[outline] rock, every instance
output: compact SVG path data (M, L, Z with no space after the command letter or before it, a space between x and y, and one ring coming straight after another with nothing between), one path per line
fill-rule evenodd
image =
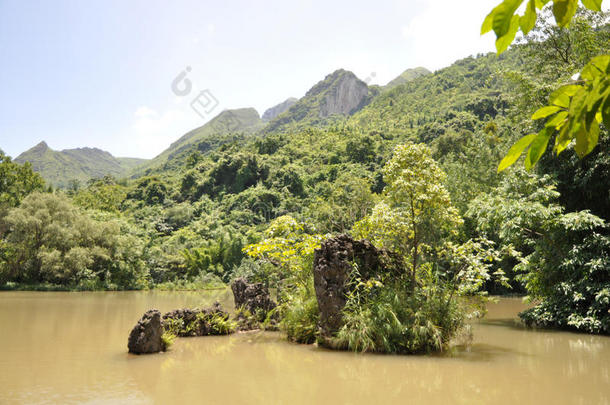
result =
M327 239L314 253L314 263L313 267L315 291L320 313L320 327L321 343L323 344L337 332L343 324L341 312L345 305L347 297L350 291L349 280L354 264L356 264L362 280L385 274L395 277L401 276L404 267L399 256L385 250L376 249L368 240L355 240L346 234Z
M236 309L244 309L248 311L259 321L263 321L266 317L269 311L273 310L276 306L276 303L270 298L270 294L267 288L261 283L249 283L243 278L237 278L232 282L231 287L233 294Z
M369 89L366 83L359 79L351 72L342 70L338 70L331 75L332 79L332 83L321 103L319 114L320 117L328 117L335 114L342 115L350 115L364 106L368 101Z
M187 309L189 308L178 309L168 312L163 315L163 325L164 329L181 337L188 337L227 334L231 331L219 325L218 320L225 321L229 319L229 314L223 310L220 304L216 301L210 308L200 309Z
M129 336L128 343L128 348L130 353L139 354L155 353L166 350L166 346L162 339L163 329L161 323L161 313L155 309L151 309L145 313L132 330Z
M262 121L266 122L270 121L287 110L299 100L291 97L279 104L268 109L263 113L262 117Z

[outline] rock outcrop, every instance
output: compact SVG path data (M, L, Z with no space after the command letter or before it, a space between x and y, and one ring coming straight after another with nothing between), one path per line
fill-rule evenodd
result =
M338 69L313 86L308 92L286 111L268 122L263 131L267 133L290 131L314 127L324 127L336 120L338 116L349 116L366 106L379 92L379 86L369 86L352 72L342 69Z
M189 337L227 334L232 332L226 326L226 322L229 318L229 314L223 310L220 304L216 301L210 308L198 309L190 309L188 308L178 309L168 312L163 315L163 328L179 337Z
M262 118L262 122L268 122L289 109L293 105L299 100L292 97L279 104L268 109L263 113Z
M145 313L132 330L128 339L128 348L130 353L141 354L155 353L166 350L165 344L162 339L163 329L161 322L161 312L155 309L151 309Z
M394 277L399 277L402 273L403 266L400 257L385 250L376 249L368 240L355 240L346 234L327 239L321 244L320 248L315 251L313 271L314 275L314 285L320 313L320 327L321 343L324 344L326 339L331 338L340 329L343 324L341 312L345 305L347 297L350 291L349 278L356 265L360 278L364 280L384 274Z
M368 102L369 89L366 83L356 77L353 73L345 71L338 71L333 73L332 86L330 86L320 104L319 117L328 117L335 114L340 115L350 115L364 106Z
M271 299L269 291L262 283L249 283L243 278L237 278L232 282L231 287L233 293L236 310L244 309L246 310L259 321L263 321L266 317L269 311L273 310L276 306L276 303Z

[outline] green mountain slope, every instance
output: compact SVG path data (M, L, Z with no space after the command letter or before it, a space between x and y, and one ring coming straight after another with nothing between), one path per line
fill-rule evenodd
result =
M83 183L93 178L100 178L106 175L111 175L117 177L125 176L130 169L144 163L146 159L128 158L116 158L109 153L96 148L86 148L68 149L60 151L54 151L44 141L19 155L14 161L21 163L30 162L34 170L42 175L45 180L56 187L66 187L71 180L77 180Z
M171 144L170 147L144 165L136 168L132 173L134 178L155 171L164 170L181 165L192 152L205 153L234 138L238 138L254 133L263 127L263 123L257 111L251 107L224 111L202 126L190 131Z
M427 75L432 73L427 69L423 67L419 67L415 68L411 68L406 70L397 77L389 82L384 86L384 90L388 90L393 88L397 86L413 80L419 77Z
M419 142L428 142L443 132L443 128L451 127L473 131L479 123L488 121L501 114L508 108L507 89L503 87L500 71L515 68L517 63L511 51L499 58L494 54L483 55L477 58L470 57L458 61L448 67L427 75L422 76L383 92L368 105L349 119L348 123L350 127L368 131L378 131L389 137L409 138Z

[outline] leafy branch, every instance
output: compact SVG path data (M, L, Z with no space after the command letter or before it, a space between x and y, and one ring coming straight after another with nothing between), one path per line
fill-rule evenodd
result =
M562 86L549 96L549 104L533 113L532 120L546 119L545 127L537 133L526 135L514 144L498 166L499 173L516 162L523 152L529 147L525 160L525 166L528 171L536 164L545 151L551 137L556 133L554 151L558 154L563 151L574 141L574 148L580 159L590 153L598 143L600 127L602 121L606 127L610 127L610 55L606 54L594 58L581 70L578 81ZM540 10L551 0L528 0L523 16L516 12L526 0L505 0L490 12L485 19L481 28L481 35L493 30L496 36L496 47L498 54L504 52L513 41L519 29L526 35L534 28ZM578 8L579 0L552 0L552 13L558 25L563 28L568 27ZM580 0L583 6L593 11L601 12L602 0Z

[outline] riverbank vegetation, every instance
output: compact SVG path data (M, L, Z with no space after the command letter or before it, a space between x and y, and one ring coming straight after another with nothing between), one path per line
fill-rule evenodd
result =
M610 50L610 33L607 15L580 9L569 28L556 28L543 13L530 33L500 56L489 54L465 58L448 67L394 87L371 91L372 102L351 116L334 118L327 124L303 121L288 129L246 135L238 130L214 134L214 145L200 143L180 152L170 163L148 168L133 178L117 180L109 176L59 190L50 190L28 164L19 165L0 154L0 282L5 288L113 289L183 289L222 286L239 276L277 289L279 325L291 340L309 344L319 339L319 315L312 275L313 253L328 236L346 233L399 255L405 267L400 275L375 274L364 277L356 262L350 277L351 292L343 313L345 324L329 344L350 350L412 353L442 350L462 329L468 317L481 315L481 302L487 294L525 293L537 304L521 316L530 325L567 328L594 333L610 334L610 165L608 128L600 121L595 145L585 157L571 144L558 156L553 156L554 132L536 154L538 163L529 160L527 172L520 161L498 174L496 168L518 139L531 132L540 133L546 123L529 119L557 88L565 84L594 57Z

